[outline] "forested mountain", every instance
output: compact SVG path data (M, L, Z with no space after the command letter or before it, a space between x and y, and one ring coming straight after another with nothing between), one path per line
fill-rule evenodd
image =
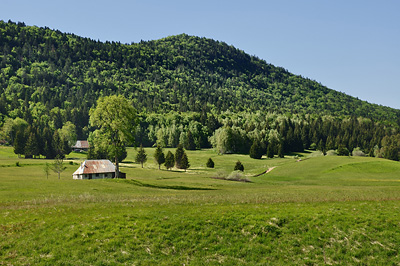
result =
M89 110L100 96L120 94L132 100L141 117L137 138L141 142L151 146L157 141L169 146L175 146L189 134L196 134L197 148L210 146L222 129L234 134L235 125L240 124L248 128L238 128L239 135L244 134L250 144L259 138L265 148L273 138L276 151L281 144L285 151L293 150L289 144L282 143L288 130L296 131L308 130L315 121L330 121L327 126L339 129L346 119L352 117L349 124L356 127L341 130L348 135L345 140L335 139L332 149L342 144L350 148L351 130L359 133L359 127L369 126L368 137L358 141L370 151L374 145L381 145L382 138L396 134L400 121L400 110L369 103L330 89L315 81L292 74L280 67L276 67L223 42L183 34L158 40L127 44L112 42L101 42L54 30L17 23L0 21L0 128L4 123L3 132L13 132L10 119L19 125L22 118L31 128L25 137L36 135L48 128L48 134L55 134L55 131L75 126L75 134L80 138L85 138L89 135L88 120ZM329 132L306 132L302 145L319 144L325 149ZM243 148L232 148L232 152L248 152L249 145ZM232 120L239 113L238 117L252 121L247 123ZM375 132L380 132L374 143L367 143L373 136ZM16 133L5 138L11 143L15 137ZM254 129L260 131L260 135L253 134ZM165 117L174 117L173 121Z
M67 34L45 28L29 27L21 23L7 23L0 21L0 81L2 114L7 115L17 111L26 101L31 105L42 102L47 110L57 107L70 111L75 108L86 117L87 111L99 96L118 93L134 100L136 108L141 111L153 112L176 111L201 111L206 105L209 110L222 111L268 111L323 114L334 115L352 115L373 118L378 120L387 119L393 121L399 118L400 111L368 103L327 88L317 82L294 75L282 68L276 67L227 44L209 39L185 35L174 36L159 40L128 45L111 42L103 43L71 34Z

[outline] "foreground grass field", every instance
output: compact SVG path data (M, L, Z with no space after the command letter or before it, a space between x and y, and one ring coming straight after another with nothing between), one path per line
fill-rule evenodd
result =
M32 160L18 159L9 147L0 147L0 265L243 265L399 265L400 221L400 163L374 158L346 157L331 157L303 158L301 162L294 158L254 160L242 155L217 155L211 150L188 152L191 167L187 172L159 170L152 159L153 149L146 149L149 159L143 169L134 162L135 151L131 148L121 170L127 173L127 180L72 180L72 174L84 158L83 154L70 154L60 180L54 172L47 178L43 171L46 160ZM251 183L236 182L210 178L229 175L238 159L245 165L245 176ZM214 160L216 169L206 169L205 163L210 156ZM272 172L253 177L273 167Z

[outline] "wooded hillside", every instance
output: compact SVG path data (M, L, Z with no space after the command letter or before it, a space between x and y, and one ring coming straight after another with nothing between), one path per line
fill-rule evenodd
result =
M101 42L54 30L17 23L0 21L0 127L2 126L2 140L14 145L14 139L29 141L24 146L40 146L28 153L29 157L39 153L48 157L43 149L48 146L50 157L67 150L67 142L77 138L86 139L93 130L89 128L89 110L100 96L120 94L131 100L140 114L139 126L136 133L137 144L153 145L157 142L164 146L175 147L180 143L189 143L196 148L211 147L218 148L218 142L227 137L225 152L235 152L248 153L251 145L259 143L264 150L270 146L275 153L301 150L313 145L324 151L343 146L350 150L360 146L367 154L382 153L381 148L386 144L398 150L397 137L400 120L400 110L369 103L330 89L315 81L292 74L283 68L277 67L222 42L183 34L158 40L127 44L112 42ZM50 149L51 144L45 142L52 135L58 148ZM17 131L22 128L24 132L18 136Z
M218 112L229 110L234 112L241 111L269 111L331 115L351 115L398 122L400 111L386 107L368 103L342 93L329 89L315 81L291 74L283 68L277 67L222 42L186 35L172 36L160 40L144 42L129 45L112 42L104 43L53 30L0 21L0 67L1 113L6 116L18 116L24 105L32 110L41 109L51 110L56 107L65 110L75 120L81 119L86 122L88 109L93 105L99 96L118 93L134 100L135 106L140 111L152 112L179 111L200 111L205 108ZM82 121L71 121L75 124L82 124Z

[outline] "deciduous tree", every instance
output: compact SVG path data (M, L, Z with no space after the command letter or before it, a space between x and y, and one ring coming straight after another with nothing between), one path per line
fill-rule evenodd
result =
M58 174L58 179L60 179L60 175L66 168L63 164L63 158L61 156L57 155L57 156L54 161L54 162L51 166L51 168L54 172Z
M115 177L119 178L119 171L118 150L128 144L134 143L134 134L137 123L136 112L131 103L122 95L111 95L113 96L100 97L97 101L96 107L90 110L90 124L95 127L98 127L101 134L105 134L108 138L108 143L114 147L115 163L116 168Z

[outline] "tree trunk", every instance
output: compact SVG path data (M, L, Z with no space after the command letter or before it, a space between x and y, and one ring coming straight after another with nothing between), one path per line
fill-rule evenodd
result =
M115 135L116 135L114 141L113 140L115 152L115 178L119 178L119 168L118 155L117 146L117 142L116 140L118 136L118 132L116 132Z
M117 154L115 156L115 167L116 165L115 170L115 178L119 178L119 164Z

